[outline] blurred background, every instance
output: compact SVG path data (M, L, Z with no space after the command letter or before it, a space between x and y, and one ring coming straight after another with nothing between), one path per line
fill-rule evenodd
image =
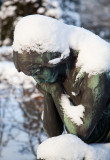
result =
M32 14L40 14L53 17L68 24L72 24L83 27L90 30L109 42L110 42L110 0L49 0L0 0L0 160L36 160L36 153L38 145L47 138L46 134L43 130L41 118L41 114L43 110L43 97L41 93L35 88L35 81L30 77L26 76L22 73L18 73L15 68L13 62L12 54L12 50L11 46L13 41L13 33L16 23L24 16Z

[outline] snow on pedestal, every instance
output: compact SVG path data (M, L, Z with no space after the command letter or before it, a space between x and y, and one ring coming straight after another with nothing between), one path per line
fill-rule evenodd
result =
M62 160L60 159L69 160L73 160L71 159L75 158L75 160L79 158L80 160L83 156L84 158L85 152L86 154L87 145L80 140L80 139L73 135L65 134L66 135L62 135L57 137L49 138L49 139L45 141L40 145L39 146L37 153L37 157L39 160L39 158L47 160ZM79 151L79 148L80 144L82 148L81 147ZM79 152L78 154L76 153ZM83 153L82 151L83 149Z
M37 153L37 157L38 159L53 160L83 160L85 158L87 160L110 160L110 154L109 156L110 148L110 144L99 144L89 145L85 143L80 139L74 135L69 134L65 134L57 137L50 138L45 141L40 145L39 145Z

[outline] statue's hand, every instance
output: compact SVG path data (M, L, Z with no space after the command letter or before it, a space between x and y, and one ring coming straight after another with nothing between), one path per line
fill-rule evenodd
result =
M60 84L56 82L57 83L42 83L39 85L38 83L36 86L41 93L43 94L48 93L52 94L53 92L57 91L61 88Z
M43 85L39 85L37 82L36 87L44 96L48 94L48 92L41 86Z

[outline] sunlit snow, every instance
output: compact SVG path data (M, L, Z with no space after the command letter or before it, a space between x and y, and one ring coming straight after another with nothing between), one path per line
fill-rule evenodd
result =
M90 74L95 74L110 70L110 44L93 33L83 28L74 26L72 25L67 25L55 19L49 17L38 15L31 15L21 19L16 26L14 34L14 38L13 49L18 52L21 53L25 50L28 52L32 50L32 51L36 51L37 53L52 52L61 52L62 54L60 58L54 59L49 62L54 64L58 63L64 59L69 56L70 48L79 51L76 66L81 68L79 72L85 72Z
M67 117L69 117L73 123L74 122L76 125L80 126L79 125L83 124L83 121L82 120L84 115L85 107L82 105L75 106L72 104L70 102L67 96L63 94L61 97L61 103L63 110Z
M74 135L69 134L65 134L57 137L50 138L43 142L39 147L37 153L38 157L36 158L39 158L47 160L81 160L85 159L90 160L110 160L110 156L109 154L110 148L110 144L97 144L89 145L85 143L80 139Z

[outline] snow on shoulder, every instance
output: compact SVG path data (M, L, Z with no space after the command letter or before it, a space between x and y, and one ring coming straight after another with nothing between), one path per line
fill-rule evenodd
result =
M104 72L110 70L110 44L93 33L83 28L74 26L72 25L67 25L55 19L48 17L40 15L31 15L23 18L19 21L15 28L14 35L13 49L19 53L22 53L24 49L28 52L31 51L35 51L40 54L41 54L48 51L49 52L60 52L62 53L61 57L54 59L48 62L54 64L58 63L63 59L65 59L68 55L69 57L70 48L71 48L78 51L78 55L76 67L80 67L81 68L80 72L85 72L91 74L96 74Z

